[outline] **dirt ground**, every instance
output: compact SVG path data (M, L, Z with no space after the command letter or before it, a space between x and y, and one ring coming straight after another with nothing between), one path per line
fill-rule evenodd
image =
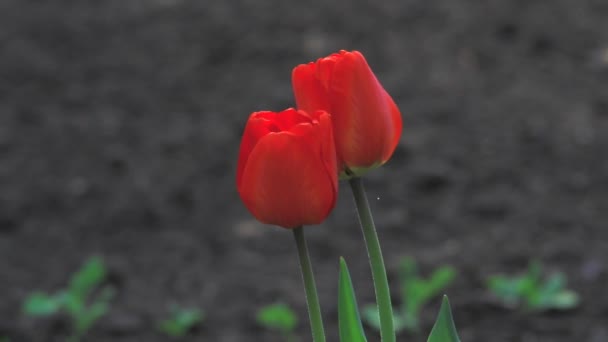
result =
M203 308L207 316L203 326L183 341L282 341L281 337L257 326L254 319L257 308L279 300L294 306L300 317L298 332L301 341L311 341L295 249L290 232L256 223L242 205L235 190L234 178L239 140L248 114L259 109L280 110L294 105L289 82L292 67L342 49L361 50L404 114L404 134L392 161L365 178L397 303L396 270L400 258L408 254L417 258L424 273L446 263L459 270L456 282L447 289L462 340L469 342L603 342L608 341L608 7L606 0L438 1L408 0L376 1L304 1L77 0L43 1L1 0L0 7L0 334L13 342L63 341L66 329L61 319L31 319L20 314L22 300L33 290L56 291L64 286L70 274L90 255L102 255L110 267L110 283L118 290L110 311L92 330L84 341L169 341L155 330L155 322L166 316L172 303ZM337 257L346 256L361 304L373 301L373 288L349 189L343 182L338 207L324 224L307 230L330 341L337 341ZM542 260L549 270L563 270L582 299L580 307L570 312L527 315L497 307L483 286L487 275L521 271L532 257ZM428 332L440 303L437 299L423 312L424 330ZM426 338L403 335L399 341L422 341ZM370 329L369 341L379 340Z

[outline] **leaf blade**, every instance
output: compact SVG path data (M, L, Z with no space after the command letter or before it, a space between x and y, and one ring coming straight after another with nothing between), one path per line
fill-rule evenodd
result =
M50 296L44 293L40 292L33 292L26 300L23 306L23 310L26 315L35 316L47 316L55 314L61 309L61 298L57 296Z
M105 279L107 271L105 265L100 257L95 256L86 261L84 265L73 276L70 282L68 292L84 301L93 289Z
M294 311L286 305L282 303L279 303L270 305L263 308L259 311L256 318L259 324L265 327L279 330L285 332L289 332L296 328L297 322L297 317Z
M339 289L338 317L339 321L339 329L340 341L345 342L367 342L359 313L355 294L348 268L344 258L340 258Z
M448 297L444 294L441 307L435 323L428 338L427 342L460 342L455 326L453 319L449 302Z

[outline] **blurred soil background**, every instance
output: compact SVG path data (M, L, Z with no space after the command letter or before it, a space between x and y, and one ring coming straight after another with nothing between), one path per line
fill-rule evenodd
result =
M168 341L155 330L155 322L166 316L172 303L202 308L208 316L202 327L184 341L282 341L280 337L257 326L254 313L262 306L279 300L294 306L300 315L298 333L302 341L310 341L303 291L291 232L257 223L242 205L235 190L234 177L240 136L249 113L258 110L280 110L294 105L289 79L292 67L342 49L361 50L404 114L404 135L391 161L365 178L398 304L397 264L405 254L417 258L423 273L446 263L459 269L458 279L448 290L462 341L608 342L608 18L608 2L603 0L441 1L406 0L374 1L71 0L47 1L1 0L0 11L0 336L10 336L12 342L63 341L67 330L61 319L31 319L21 315L21 303L32 290L55 291L65 286L69 276L91 255L102 255L110 268L110 283L118 290L110 311L93 329L84 341ZM338 207L322 226L307 229L330 341L337 341L337 257L346 256L361 305L374 299L366 258L348 186L342 182ZM523 271L531 258L542 260L549 270L563 270L583 301L575 311L526 315L497 307L484 288L487 275ZM440 303L437 299L423 313L425 335L429 331ZM403 335L401 341L422 341L426 338Z

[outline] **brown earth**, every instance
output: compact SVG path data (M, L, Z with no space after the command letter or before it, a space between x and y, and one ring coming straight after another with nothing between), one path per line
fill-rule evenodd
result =
M99 254L106 259L117 294L109 313L94 327L85 341L168 341L155 330L155 322L166 315L172 303L203 308L208 316L202 328L183 341L281 341L280 337L255 325L255 310L279 299L295 307L301 318L298 331L302 341L310 341L303 291L290 232L256 223L243 207L235 191L234 172L240 135L249 112L265 109L280 110L293 105L289 74L294 66L342 49L360 49L404 113L404 137L388 165L370 174L366 180L398 305L396 267L402 255L414 255L425 273L445 263L459 269L458 279L448 290L462 341L608 342L608 157L608 3L602 0L504 1L294 1L84 0L43 2L20 0L3 0L0 6L0 333L14 341L62 341L66 331L61 319L35 320L20 314L21 301L33 290L55 291L64 286L70 274L90 255ZM369 272L348 187L343 183L339 204L327 223L307 229L330 341L337 341L336 292L338 257L343 254L349 262L360 303L374 301ZM496 307L484 288L484 279L490 274L521 271L532 257L542 260L550 270L563 270L582 297L581 307L569 312L526 315ZM423 313L425 331L429 330L439 304L436 299ZM425 340L403 334L401 341ZM378 341L371 330L370 341Z

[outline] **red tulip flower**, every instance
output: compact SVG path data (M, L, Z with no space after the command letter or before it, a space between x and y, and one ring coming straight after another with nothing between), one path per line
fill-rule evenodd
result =
M237 188L241 198L248 210L259 220L264 223L277 225L287 228L294 228L304 225L319 224L326 218L335 205L338 185L337 178L337 164L330 115L323 111L314 111L310 113L288 109L279 113L265 111L252 113L248 121L241 142L237 171Z
M339 170L344 175L348 177L361 175L370 169L384 164L392 155L398 143L402 130L402 121L401 114L394 101L378 81L362 54L357 51L349 52L340 50L340 52L307 64L298 65L292 72L292 83L298 108L307 111L324 110L331 114L333 125Z

